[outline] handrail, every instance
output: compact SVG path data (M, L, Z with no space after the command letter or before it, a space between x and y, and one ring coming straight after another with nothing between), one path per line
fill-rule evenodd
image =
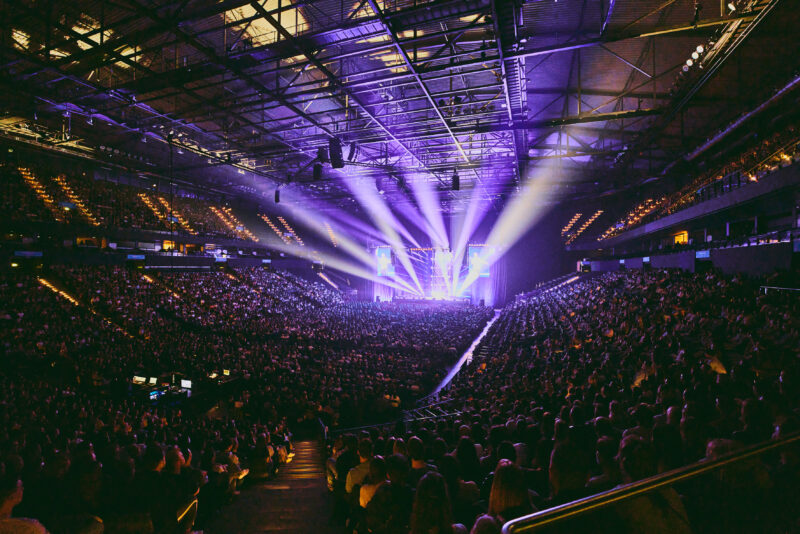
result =
M788 287L772 286L771 286L764 285L760 286L759 290L764 292L764 294L767 294L768 290L794 291L799 292L800 292L800 288L792 288Z
M453 403L456 399L448 398L439 402L409 409L403 411L401 416L387 421L354 427L340 428L335 428L330 430L330 435L340 435L346 433L350 433L373 428L378 428L395 425L399 422L407 423L426 420L460 415L463 412L457 411L444 413L426 417L416 417L406 418L407 414L412 411L416 411L427 408L438 407L445 404Z
M766 442L739 450L714 460L702 461L669 471L600 493L512 520L503 525L502 534L515 534L532 531L544 526L575 517L584 513L601 509L654 491L673 484L677 482L681 482L761 454L782 448L788 445L800 442L800 431L779 440Z
M188 513L194 508L198 505L198 500L199 499L195 498L189 502L187 506L181 510L179 508L177 515L177 523L181 522Z

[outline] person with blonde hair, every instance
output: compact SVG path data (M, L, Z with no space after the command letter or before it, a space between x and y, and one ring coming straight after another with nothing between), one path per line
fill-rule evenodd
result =
M518 466L509 460L504 460L499 461L495 471L490 493L488 509L489 515L497 519L501 524L518 517L532 513L536 511L535 507L532 505L523 470Z

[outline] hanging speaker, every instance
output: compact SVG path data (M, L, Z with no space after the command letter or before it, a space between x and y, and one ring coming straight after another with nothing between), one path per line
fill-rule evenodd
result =
M317 159L321 162L328 162L328 151L323 147L319 147L317 150Z
M274 195L274 201L276 204L280 202L280 189L276 188Z
M358 151L358 146L357 144L354 140L349 146L348 161L352 162L357 157Z
M318 163L316 163L313 167L313 179L314 181L318 181L322 179L322 164Z
M344 164L342 148L341 143L338 138L332 137L329 140L329 155L332 168L343 168Z

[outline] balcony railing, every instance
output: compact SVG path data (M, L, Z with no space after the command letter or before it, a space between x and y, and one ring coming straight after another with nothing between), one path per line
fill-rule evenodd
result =
M800 433L795 433L779 440L766 442L739 450L714 460L702 461L647 478L578 500L515 519L505 524L502 529L502 534L519 534L550 528L563 521L578 519L582 516L664 489L675 484L697 479L699 477L768 453L779 451L791 445L800 444Z

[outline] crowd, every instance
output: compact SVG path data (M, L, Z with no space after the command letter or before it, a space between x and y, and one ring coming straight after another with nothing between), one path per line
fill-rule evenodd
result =
M720 192L758 181L776 168L798 161L800 154L798 143L800 134L794 126L790 126L763 138L757 137L752 141L731 160L721 165L717 165L707 172L701 173L688 184L668 197L666 201L645 220L649 221L679 211L716 193L713 187L718 183ZM705 196L701 194L702 189L711 189ZM726 183L726 177L734 177L731 183Z
M0 206L13 220L28 221L56 221L68 224L94 224L105 227L133 229L162 232L170 231L195 233L201 235L236 239L244 237L242 232L224 222L215 211L216 207L213 203L201 198L175 195L125 184L106 181L75 173L67 175L57 174L45 169L18 169L10 165L0 165L1 187ZM71 198L57 181L56 177L67 186L76 197ZM81 211L75 203L76 199L84 205L89 215ZM24 180L25 173L34 178L36 183ZM173 210L171 217L170 204Z
M798 431L800 330L800 303L795 296L758 294L758 286L745 279L670 271L608 273L545 290L506 306L484 340L490 349L463 368L445 394L454 415L337 436L328 465L329 486L337 502L337 519L352 532L393 533L495 533L509 520L679 467ZM794 489L800 475L800 455L797 448L666 489L556 527L558 532L797 532L799 496Z
M45 532L120 532L183 532L192 524L198 525L235 496L243 479L272 476L290 457L292 433L323 423L329 430L400 419L400 412L428 393L494 313L489 309L461 304L348 302L326 284L294 274L254 268L207 272L154 272L111 266L58 266L37 274L5 273L0 280L0 339L4 363L0 379L0 531ZM341 433L332 441L327 480L336 504L335 521L353 533L496 533L505 521L700 460L792 433L798 429L800 300L780 293L759 294L756 282L711 272L633 271L591 276L543 288L506 305L482 342L488 350L478 350L442 395L449 415ZM565 531L700 532L795 532L800 454L794 449L689 483L681 484L572 522ZM236 382L220 391L212 402L153 403L136 393L131 377L179 373L210 392L224 368Z
M606 239L629 229L658 219L685 209L697 203L759 181L778 168L800 162L800 133L794 125L788 127L763 138L756 136L751 140L729 160L722 164L713 165L706 172L701 172L683 187L665 196L646 200L636 206L598 237L598 240Z
M363 424L393 417L429 390L485 324L492 312L482 307L345 302L337 291L298 275L254 269L201 272L156 273L114 266L58 266L37 274L5 273L0 278L0 336L4 359L0 385L5 393L0 408L0 530L24 527L39 533L43 525L52 532L92 532L102 522L106 532L182 532L196 519L200 526L208 515L233 498L243 478L272 475L291 455L291 432L321 422L328 426ZM195 397L178 404L149 402L131 382L132 376L160 376L176 372L215 397L211 411ZM224 372L236 380L215 394L213 377ZM40 523L19 521L18 517L35 517Z

